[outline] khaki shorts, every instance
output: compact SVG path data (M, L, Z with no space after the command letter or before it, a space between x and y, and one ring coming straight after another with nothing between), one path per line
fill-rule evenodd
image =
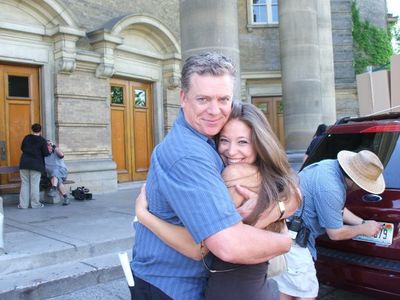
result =
M279 291L284 294L296 297L309 298L317 298L319 287L314 262L308 248L302 248L294 243L289 252L285 254L287 262L288 270L273 278L278 283Z

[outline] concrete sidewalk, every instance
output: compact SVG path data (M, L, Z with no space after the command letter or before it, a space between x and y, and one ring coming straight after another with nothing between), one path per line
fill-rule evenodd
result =
M16 195L13 200L6 200L4 205L5 221L5 247L8 254L0 255L0 299L48 299L61 300L84 299L131 299L117 255L121 251L127 251L130 256L134 234L131 224L134 216L134 201L142 183L120 185L118 192L98 195L94 194L94 200L77 201L73 199L68 207L60 204L48 205L41 209L29 209L25 210L17 209ZM338 299L365 300L374 298L359 294L352 293L322 285L320 291L318 299L325 300Z
M92 196L95 199L82 201L72 200L70 205L66 206L59 204L47 204L44 208L36 209L18 209L15 201L5 200L4 207L5 226L4 231L5 254L0 256L0 299L44 299L72 292L89 286L123 277L122 269L119 264L117 253L121 251L128 251L130 256L134 234L131 224L134 216L134 200L142 183L124 186L122 184L117 192Z

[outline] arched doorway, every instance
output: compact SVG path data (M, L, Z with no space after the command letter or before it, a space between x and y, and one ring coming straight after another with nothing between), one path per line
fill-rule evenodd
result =
M178 106L170 100L179 99L179 95L177 82L180 71L180 45L168 28L154 18L147 16L130 15L109 24L110 28L106 35L102 34L106 29L89 34L89 38L95 44L109 45L110 44L104 37L114 36L115 46L112 50L114 57L114 65L113 74L110 80L110 115L112 150L112 157L117 166L117 174L119 182L142 180L146 178L153 146L162 139L174 114Z

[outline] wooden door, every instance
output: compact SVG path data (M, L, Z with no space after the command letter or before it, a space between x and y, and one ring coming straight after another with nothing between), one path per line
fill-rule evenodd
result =
M152 113L152 99L151 86L149 83L137 82L121 79L111 79L111 118L112 140L112 156L117 165L118 181L123 182L137 180L145 180L150 162L150 157L153 146Z
M20 145L25 135L30 134L32 123L40 123L39 74L39 67L34 67L22 66L0 65L0 165L5 166L12 166L19 165L20 155L21 157ZM4 175L1 179L1 183L9 183L21 180L18 174Z
M268 122L269 122L274 133L275 133L283 147L285 147L284 121L283 116L283 103L281 97L252 97L252 103L256 106L263 111L267 118Z

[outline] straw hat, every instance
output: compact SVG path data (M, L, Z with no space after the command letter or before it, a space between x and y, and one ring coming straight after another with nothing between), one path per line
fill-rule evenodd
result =
M372 152L367 150L363 150L357 153L349 151L343 150L338 153L337 158L340 165L349 177L361 188L371 193L376 194L380 194L384 191L385 187L384 179L382 173L384 168L381 162L377 156Z

